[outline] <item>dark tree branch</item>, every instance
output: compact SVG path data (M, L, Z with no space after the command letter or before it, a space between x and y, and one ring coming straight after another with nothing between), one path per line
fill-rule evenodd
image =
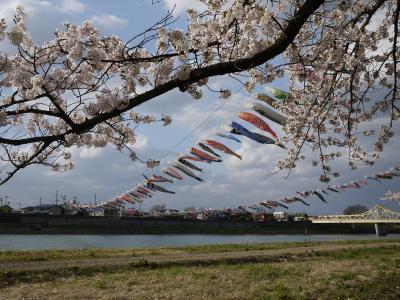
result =
M307 20L324 2L324 0L307 0L296 12L292 18L287 24L281 34L272 45L250 57L227 62L223 62L195 69L191 71L189 77L185 80L175 78L135 97L130 99L125 108L116 108L111 111L99 114L79 124L76 124L70 129L61 134L33 137L22 139L12 139L0 138L0 143L12 145L20 145L38 142L42 142L51 143L55 141L63 141L66 134L82 134L89 131L97 125L117 116L176 88L185 91L187 87L205 78L245 71L254 68L267 62L285 51L289 45L293 42L300 30Z

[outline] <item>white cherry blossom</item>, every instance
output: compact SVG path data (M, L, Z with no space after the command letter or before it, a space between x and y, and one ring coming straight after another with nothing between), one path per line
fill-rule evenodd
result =
M88 20L82 24L66 23L64 29L55 32L55 38L40 45L33 43L25 23L25 14L22 7L17 7L13 25L6 26L10 20L0 20L0 40L6 37L15 48L16 55L8 56L0 52L0 135L1 159L10 163L10 169L0 176L0 183L6 182L18 171L32 164L42 164L58 170L69 170L73 165L68 153L69 147L102 147L112 143L118 150L127 149L133 159L139 159L130 146L136 142L135 125L148 125L160 120L167 126L171 120L160 112L160 116L141 115L134 111L136 107L174 89L187 93L194 99L201 99L209 78L228 74L242 84L245 91L251 93L258 88L274 87L276 78L289 78L288 99L274 101L272 105L288 117L280 141L289 149L287 158L277 163L278 169L295 168L297 160L307 158L320 162L316 166L321 168L321 181L327 182L338 173L327 168L335 158L347 157L351 169L362 163L372 166L394 135L393 127L400 119L399 88L400 69L398 63L400 52L398 43L399 3L393 0L366 0L344 1L302 0L266 1L244 0L200 0L208 7L202 13L189 8L187 28L176 28L171 13L130 40L124 41L116 36L102 36ZM218 87L220 98L230 98L231 92L225 87ZM367 145L360 143L360 137L365 135L375 140ZM304 146L313 150L313 157L305 157Z

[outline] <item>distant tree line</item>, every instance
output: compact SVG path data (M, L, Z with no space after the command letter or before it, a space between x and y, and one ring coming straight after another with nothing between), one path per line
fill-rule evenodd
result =
M344 208L343 214L346 215L360 214L365 212L368 211L368 208L362 205L356 204L358 205L348 206L345 210Z

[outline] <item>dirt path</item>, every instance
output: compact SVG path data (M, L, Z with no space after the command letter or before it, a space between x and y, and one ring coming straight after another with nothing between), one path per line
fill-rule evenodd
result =
M167 254L159 255L130 256L114 258L93 258L61 260L22 262L17 261L0 263L0 272L14 272L35 271L58 270L77 267L114 267L144 264L154 264L158 265L169 264L209 264L224 260L228 261L232 260L240 261L263 260L294 259L292 258L308 256L317 251L335 251L366 248L370 249L391 246L395 246L400 247L400 242L388 242L386 243L378 243L337 245L333 244L325 245L312 245L305 247L297 247L269 250L230 251L224 252Z

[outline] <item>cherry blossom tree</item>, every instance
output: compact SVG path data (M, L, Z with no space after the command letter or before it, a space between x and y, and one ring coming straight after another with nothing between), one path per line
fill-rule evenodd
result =
M388 191L386 192L384 197L381 197L381 200L387 201L391 201L396 202L400 204L400 192L396 192Z
M297 160L305 158L304 147L309 147L317 154L313 164L321 166L323 173L320 180L327 182L333 173L329 164L332 159L346 155L352 169L359 163L373 164L388 141L394 134L392 128L399 118L398 59L399 55L398 34L400 0L375 0L335 1L311 0L201 0L208 8L204 11L187 10L188 22L186 29L175 29L173 13L169 13L160 21L125 42L116 36L102 36L89 21L79 25L67 23L62 31L56 31L54 39L41 45L33 43L25 24L26 17L22 7L17 7L13 25L7 27L5 19L0 22L0 39L7 38L16 49L16 55L8 56L0 51L0 157L3 162L0 184L7 182L18 171L30 165L38 164L48 166L56 170L68 170L73 166L69 149L73 147L102 147L113 143L119 150L127 149L133 159L139 159L131 147L135 142L135 128L139 123L148 124L160 121L167 126L172 120L167 116L140 115L134 109L142 104L175 89L189 94L196 100L201 98L209 78L224 74L235 79L250 93L260 86L273 83L278 77L289 76L289 97L284 101L274 102L274 106L289 116L280 142L289 148L287 159L278 162L278 169L295 168ZM374 151L368 150L360 145L359 136L363 134L376 136ZM230 97L231 91L222 88L219 95L223 98ZM156 160L143 160L150 168L158 164ZM367 123L374 120L378 128L369 128ZM375 97L377 91L385 91L383 96Z

